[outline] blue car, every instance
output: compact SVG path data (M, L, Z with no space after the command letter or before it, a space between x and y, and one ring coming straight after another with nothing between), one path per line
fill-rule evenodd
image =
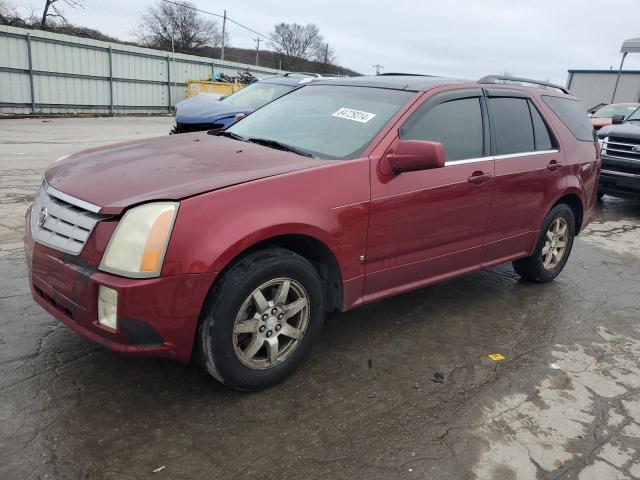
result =
M317 79L328 79L319 74L295 73L288 73L282 76L270 77L254 83L226 97L218 98L204 94L195 96L177 103L176 108L176 124L170 133L182 133L206 130L221 130L233 124L237 114L248 114L268 103L301 86Z

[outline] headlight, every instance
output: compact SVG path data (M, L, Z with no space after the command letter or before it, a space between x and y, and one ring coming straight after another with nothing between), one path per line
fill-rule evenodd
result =
M103 256L99 269L103 271L134 278L146 278L159 276L166 250L174 224L179 204L174 202L155 202L136 207L128 210L120 221L108 244L107 248Z
M600 154L602 155L606 155L606 146L608 142L608 136L607 136L603 138L602 137L598 137L598 141L600 148Z

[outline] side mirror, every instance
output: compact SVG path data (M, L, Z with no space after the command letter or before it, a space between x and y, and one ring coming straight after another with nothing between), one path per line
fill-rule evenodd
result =
M625 121L625 115L621 114L617 114L619 115L613 115L612 120L612 124L616 125L623 124Z
M428 141L414 140L399 140L395 146L386 154L381 163L381 172L385 175L396 175L404 172L408 172L425 170L444 167L445 161L445 152L444 147L441 143Z

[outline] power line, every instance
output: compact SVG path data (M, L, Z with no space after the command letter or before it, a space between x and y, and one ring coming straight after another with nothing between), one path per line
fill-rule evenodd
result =
M183 8L187 8L202 13L214 16L220 18L225 18L225 16L211 12L203 10L180 3L169 0L161 0L167 3L169 3ZM265 35L242 24L232 19L228 16L226 16L226 20L239 26L255 34L270 40L271 41L277 43L271 36Z

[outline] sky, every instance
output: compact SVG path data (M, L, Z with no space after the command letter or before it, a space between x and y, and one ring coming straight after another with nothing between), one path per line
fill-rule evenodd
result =
M566 84L567 69L617 69L620 61L620 46L625 39L640 37L640 0L444 0L395 0L391 1L365 0L190 0L198 8L220 14L226 9L229 17L261 33L268 34L278 22L315 23L336 53L338 64L365 74L374 74L374 64L384 65L383 72L403 72L473 79L492 73L504 73ZM84 9L64 8L71 23L97 29L112 36L131 40L141 11L158 0L84 0ZM254 35L230 23L231 46L255 49ZM43 0L8 0L21 8L41 12ZM640 54L626 56L625 69L640 69Z

